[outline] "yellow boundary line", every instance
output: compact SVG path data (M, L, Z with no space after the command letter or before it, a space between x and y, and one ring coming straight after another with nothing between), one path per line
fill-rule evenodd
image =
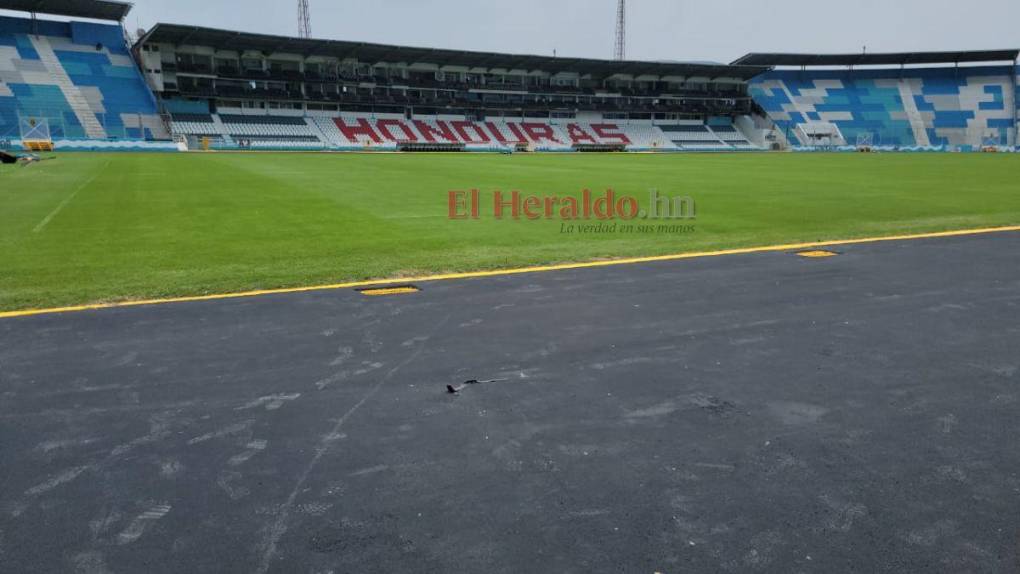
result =
M312 286L258 290L230 293L79 305L62 307L0 312L0 319L9 318L115 308L241 298L280 294L346 289L355 289L375 286L503 276L565 270L594 268L731 255L800 250L830 246L839 246L894 241L979 235L1020 231L1020 226L1010 226L863 238L857 239L823 241L732 249L619 259L615 260L560 264L507 269L371 280Z

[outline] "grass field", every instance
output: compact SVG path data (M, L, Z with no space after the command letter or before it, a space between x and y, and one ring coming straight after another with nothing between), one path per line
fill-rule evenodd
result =
M125 154L62 154L54 160L23 168L0 166L0 311L92 302L293 286L444 271L458 271L817 240L1020 224L1020 155L962 154L853 155L849 154L619 155L513 155ZM698 211L694 234L561 234L561 221L494 220L486 200L494 189L576 196L586 187L598 192L608 188L643 199L653 187L665 195L688 195L696 199ZM478 188L483 191L482 220L449 221L447 191Z

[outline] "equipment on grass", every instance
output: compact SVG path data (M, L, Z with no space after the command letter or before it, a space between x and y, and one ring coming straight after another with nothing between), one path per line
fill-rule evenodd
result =
M868 153L872 152L874 144L874 134L867 132L858 133L856 144L857 152Z
M982 140L982 145L980 149L982 152L989 153L994 153L998 152L1002 144L1001 139L998 134L991 132L985 135Z
M18 158L14 155L0 150L0 163L9 165L10 164L15 164Z
M52 160L56 159L56 156L42 157L36 154L32 153L28 153L24 154L17 155L17 161L20 163L21 167L25 167L33 163Z
M53 151L54 147L53 145L49 123L46 118L24 117L19 119L19 125L22 143L22 147L31 151Z

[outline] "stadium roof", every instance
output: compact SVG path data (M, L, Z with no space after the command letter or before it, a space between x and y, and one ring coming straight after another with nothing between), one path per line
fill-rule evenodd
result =
M536 70L551 72L570 71L601 76L617 74L749 79L765 71L763 67L664 62L621 61L479 52L410 47L347 41L303 39L294 37L274 36L182 25L156 24L138 43L167 43L177 45L211 46L218 49L238 51L251 50L267 53L294 53L306 56L324 56L340 58L353 58L368 63L385 62L428 63L484 68Z
M959 51L947 52L926 52L839 54L801 54L779 53L751 53L733 62L734 65L779 66L857 66L880 65L900 65L1007 61L1016 61L1020 50L1008 50Z
M0 0L0 9L73 17L120 21L129 13L133 6L132 3L106 0Z

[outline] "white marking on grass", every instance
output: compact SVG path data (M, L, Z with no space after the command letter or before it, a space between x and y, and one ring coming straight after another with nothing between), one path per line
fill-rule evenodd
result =
M98 176L102 174L109 165L109 160L102 168L86 181L80 185L67 197L51 212L33 229L33 233L38 233L68 204L69 204L80 191L92 183Z

